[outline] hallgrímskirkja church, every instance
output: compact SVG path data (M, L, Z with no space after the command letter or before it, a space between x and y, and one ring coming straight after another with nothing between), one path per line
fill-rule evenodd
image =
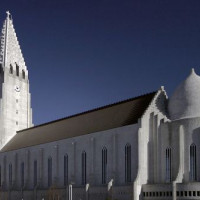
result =
M190 74L177 88L169 99L163 87L153 92L109 105L71 116L37 126L33 126L32 121L31 96L29 89L28 72L15 31L10 13L8 12L3 26L0 41L0 199L19 200L40 200L44 199L75 200L104 200L108 199L117 200L193 199L200 199L200 77L192 70Z

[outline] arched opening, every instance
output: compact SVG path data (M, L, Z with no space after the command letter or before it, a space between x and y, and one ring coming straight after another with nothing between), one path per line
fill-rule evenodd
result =
M10 74L13 74L13 67L10 63L10 72L9 70Z
M22 70L22 78L25 79L25 72L26 71Z
M131 146L128 142L125 147L125 181L126 183L131 182Z
M166 182L171 182L172 178L172 157L171 148L166 148L166 157L165 155L166 161Z
M19 67L16 62L16 75L19 76Z
M190 147L190 180L192 181L196 181L197 177L197 170L196 155L196 145L193 143Z
M107 178L107 148L105 147L103 147L102 152L102 184L106 184Z
M86 153L84 150L82 153L82 185L85 185L86 183Z

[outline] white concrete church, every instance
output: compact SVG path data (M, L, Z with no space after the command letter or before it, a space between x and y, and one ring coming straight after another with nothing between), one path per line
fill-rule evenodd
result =
M139 200L200 199L200 77L192 70L190 74L177 88L169 100L163 87L154 92L78 114L37 126L33 126L32 122L31 99L29 88L28 72L13 25L12 16L8 13L2 29L0 41L0 170L0 199L19 200L40 200L44 199L77 200Z

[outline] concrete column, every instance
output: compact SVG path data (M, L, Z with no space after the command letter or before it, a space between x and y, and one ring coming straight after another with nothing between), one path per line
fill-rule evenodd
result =
M3 161L3 187L5 190L7 182L6 179L6 175L7 171L6 168L7 160L6 156L4 156Z
M149 119L149 141L147 145L148 151L147 149L148 168L148 177L149 183L153 183L154 179L154 165L153 167L154 163L154 137L155 139L154 132L154 113L151 113Z
M159 116L155 115L153 117L153 142L152 144L154 149L153 150L153 161L154 165L153 163L154 169L154 181L152 182L156 183L157 181L157 168L158 170L157 163L158 157L157 153L158 149L157 144L158 146L158 140L157 142L158 138L158 117Z
M147 143L147 139L145 138L147 135L147 133L141 128L139 128L138 133L138 167L137 176L134 182L133 183L133 191L132 200L138 200L140 199L141 187L142 184L146 184L148 179L148 163L146 158L147 154L147 148L148 150ZM143 172L142 174L140 173Z
M54 166L55 166L54 175L54 185L57 185L58 181L58 173L59 165L58 167L59 163L58 156L58 152L59 148L58 150L58 145L55 145L54 148L54 156L55 162L53 162Z
M71 182L74 183L75 183L75 178L76 164L76 142L72 142L72 162L71 160L72 167Z
M176 182L173 182L172 185L172 196L173 198L171 199L175 200L177 199L176 196Z
M175 182L183 182L184 176L184 130L182 124L179 128L179 158L178 163L179 161L179 167L177 176L175 180Z
M14 157L13 172L13 185L15 189L17 185L17 179L18 177L17 176L18 172L17 174L18 166L18 157L17 153L14 153Z
M157 123L158 127L157 140L157 167L158 165L157 170L157 183L161 182L162 178L162 165L160 164L162 160L163 155L160 154L162 154L161 139L161 124L165 123L163 122L165 121L161 118L162 117L158 115L158 125Z
M95 139L92 137L90 140L90 153L91 157L90 162L90 175L89 180L90 184L94 184L94 178L95 164Z
M25 164L25 187L27 187L29 181L30 175L30 162L29 164L30 160L29 158L30 156L30 151L28 150L26 151Z
M116 172L116 149L117 151L116 144L116 137L117 137L115 133L112 137L112 179L115 180Z
M39 186L41 187L43 183L43 149L42 147L39 151Z

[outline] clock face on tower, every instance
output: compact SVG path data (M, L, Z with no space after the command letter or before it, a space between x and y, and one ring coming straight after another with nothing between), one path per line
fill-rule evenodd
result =
M15 88L14 88L16 92L20 92L20 87L16 85Z

